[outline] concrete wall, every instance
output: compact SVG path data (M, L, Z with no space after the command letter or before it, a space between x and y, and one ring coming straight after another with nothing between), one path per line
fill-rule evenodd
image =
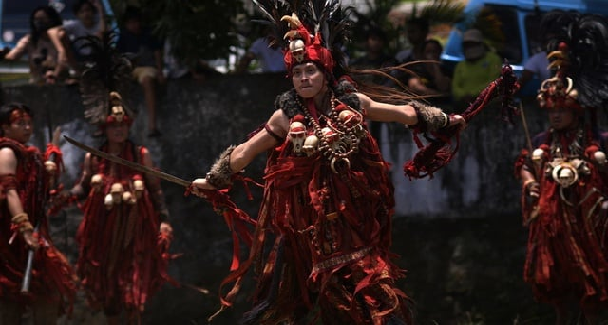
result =
M384 126L381 142L386 159L393 163L392 178L395 184L397 205L394 234L394 252L402 256L397 263L410 270L403 287L417 302L416 306L421 322L454 320L457 308L465 311L476 310L480 317L510 322L517 317L530 317L547 311L534 304L520 277L525 244L525 230L520 227L519 204L519 185L513 176L513 162L525 141L521 123L509 125L500 120L498 106L488 108L472 121L460 137L460 151L453 161L433 178L410 181L403 175L402 164L414 155L416 148L407 129L400 125L388 124ZM241 142L271 115L275 96L291 86L282 75L225 76L214 77L203 82L188 80L170 81L160 92L161 104L159 115L162 137L151 139L145 136L145 111L140 90L136 88L127 97L139 113L132 130L132 140L148 146L161 170L188 180L203 176L220 152L229 145ZM218 306L217 289L220 279L227 274L232 252L232 242L227 227L202 199L183 196L184 189L175 184L163 183L176 236L172 250L183 255L172 263L171 274L184 285L180 288L167 287L150 302L145 314L146 324L161 324L167 322L201 324ZM47 126L61 125L65 134L91 145L97 145L98 139L90 137L90 130L82 118L83 110L77 88L40 88L26 86L2 89L3 102L18 101L31 105L35 112L36 133L32 142L42 148L48 140ZM82 215L77 208L71 208L52 221L57 246L66 251L73 262L77 252L72 238ZM74 183L80 170L84 153L69 144L62 143L67 170L63 182L68 187ZM252 286L248 282L238 304L219 318L217 324L233 324L249 305L246 296ZM261 191L253 188L254 202L246 200L243 189L237 186L233 195L242 208L254 216ZM539 132L544 126L546 118L533 105L525 111L531 133ZM264 164L262 156L246 170L247 175L259 180Z

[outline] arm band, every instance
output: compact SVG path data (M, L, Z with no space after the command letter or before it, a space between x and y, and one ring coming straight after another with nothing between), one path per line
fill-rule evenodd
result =
M232 183L231 176L233 175L233 171L230 167L230 155L234 150L237 146L232 145L225 150L219 157L212 167L210 171L206 174L206 181L218 189L230 187Z
M418 121L417 127L419 128L421 132L431 132L436 131L444 127L448 126L449 122L449 117L439 108L425 105L416 101L412 101L407 104L413 107L416 113Z
M278 143L280 144L284 142L284 138L281 137L271 130L271 129L267 123L264 127L265 130L273 137L274 137L277 142Z
M18 228L19 232L23 233L24 232L29 230L33 230L33 227L29 221L28 214L24 212L21 212L12 217L11 222L14 226Z

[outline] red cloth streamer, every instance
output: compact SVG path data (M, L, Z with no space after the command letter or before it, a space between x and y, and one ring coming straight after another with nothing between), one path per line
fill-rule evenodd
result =
M427 177L433 178L433 173L445 166L451 160L458 150L459 146L459 135L461 130L460 126L454 125L443 128L431 133L433 137L424 136L429 142L424 148L418 136L419 131L414 131L414 140L420 150L412 159L404 164L404 170L405 174L410 180L413 178L417 179ZM467 123L482 110L495 95L501 94L503 99L502 106L502 114L504 119L512 123L512 117L515 111L511 104L512 97L519 87L519 85L510 65L504 64L500 77L490 83L469 106L462 115ZM451 144L452 138L456 138L456 145L452 148Z
M57 169L58 173L61 172L65 171L65 168L62 157L63 157L62 153L59 147L56 145L52 143L48 143L44 158L46 162L50 159L52 154L55 154L54 159L51 160L57 165ZM56 175L59 177L60 175L61 174Z

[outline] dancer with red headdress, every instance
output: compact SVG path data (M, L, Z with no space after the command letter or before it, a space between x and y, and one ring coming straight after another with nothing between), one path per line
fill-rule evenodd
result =
M49 234L47 219L47 201L54 182L61 168L61 152L56 145L49 144L46 154L42 155L37 148L27 144L33 132L32 115L30 108L22 104L14 103L0 107L0 231L0 255L2 259L0 266L0 324L19 324L23 315L29 306L32 312L34 324L55 324L60 314L70 310L75 297L77 280L75 274L62 253L54 246Z
M606 68L608 49L604 48L608 24L603 17L559 12L553 12L544 17L542 24L546 27L552 24L559 27L553 44L560 48L548 55L554 60L549 68L558 68L557 74L543 82L538 97L539 106L548 112L550 128L530 141L529 148L524 149L516 164L516 176L522 179L522 201L524 225L530 228L524 272L524 280L531 285L536 299L553 305L557 313L557 324L568 324L571 316L571 305L578 305L585 318L586 324L596 324L599 310L606 307L608 300L608 262L604 240L606 233L606 182L608 178L605 155L600 149L606 145L597 129L597 108L605 107L608 102L608 80Z
M89 305L96 310L102 309L109 324L119 324L124 317L129 324L139 324L146 302L167 282L178 284L166 273L171 256L168 251L173 236L159 179L88 153L84 157L83 170L79 182L65 195L76 199L86 199L83 210L84 217L75 236L80 248L76 271L81 278ZM153 168L150 152L143 146L134 143L128 138L134 116L119 92L126 89L124 84L130 71L129 62L114 50L113 46L95 38L89 38L87 44L91 47L90 68L84 72L80 82L86 118L103 136L100 151ZM112 36L106 33L104 41L108 41Z
M232 304L246 272L255 263L257 286L254 296L254 308L243 316L242 324L257 324L298 323L319 318L326 324L402 324L411 322L411 315L408 296L397 287L396 281L405 273L393 263L391 251L391 220L394 210L393 186L389 178L389 165L383 159L375 139L369 135L366 119L388 122L397 122L431 132L449 126L464 127L464 119L458 115L448 116L439 108L431 107L400 93L401 104L383 103L357 91L356 84L344 71L339 51L334 46L342 40L333 32L345 30L338 2L312 1L301 7L275 7L288 4L266 1L262 8L278 26L277 41L287 40L284 62L294 87L276 98L276 110L264 126L246 142L229 148L222 153L205 178L193 180L192 191L217 204L224 192L214 190L228 188L238 173L260 153L268 152L263 199L257 220L249 258L236 266L232 273L221 285L234 282L233 290L222 296L222 309ZM275 240L271 252L266 256L262 250L268 240ZM234 220L243 220L242 212L232 206ZM232 214L223 209L225 216Z

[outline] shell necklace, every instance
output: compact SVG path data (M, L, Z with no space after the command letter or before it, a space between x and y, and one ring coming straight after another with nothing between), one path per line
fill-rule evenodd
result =
M350 162L349 158L351 154L358 152L360 142L367 135L362 125L363 117L360 113L336 99L332 92L330 101L331 105L331 110L328 115L323 115L318 118L310 112L307 106L302 103L299 97L297 101L309 125L312 125L314 134L319 140L318 150L330 161L332 170L337 173L336 164L343 161L348 168L350 168Z

